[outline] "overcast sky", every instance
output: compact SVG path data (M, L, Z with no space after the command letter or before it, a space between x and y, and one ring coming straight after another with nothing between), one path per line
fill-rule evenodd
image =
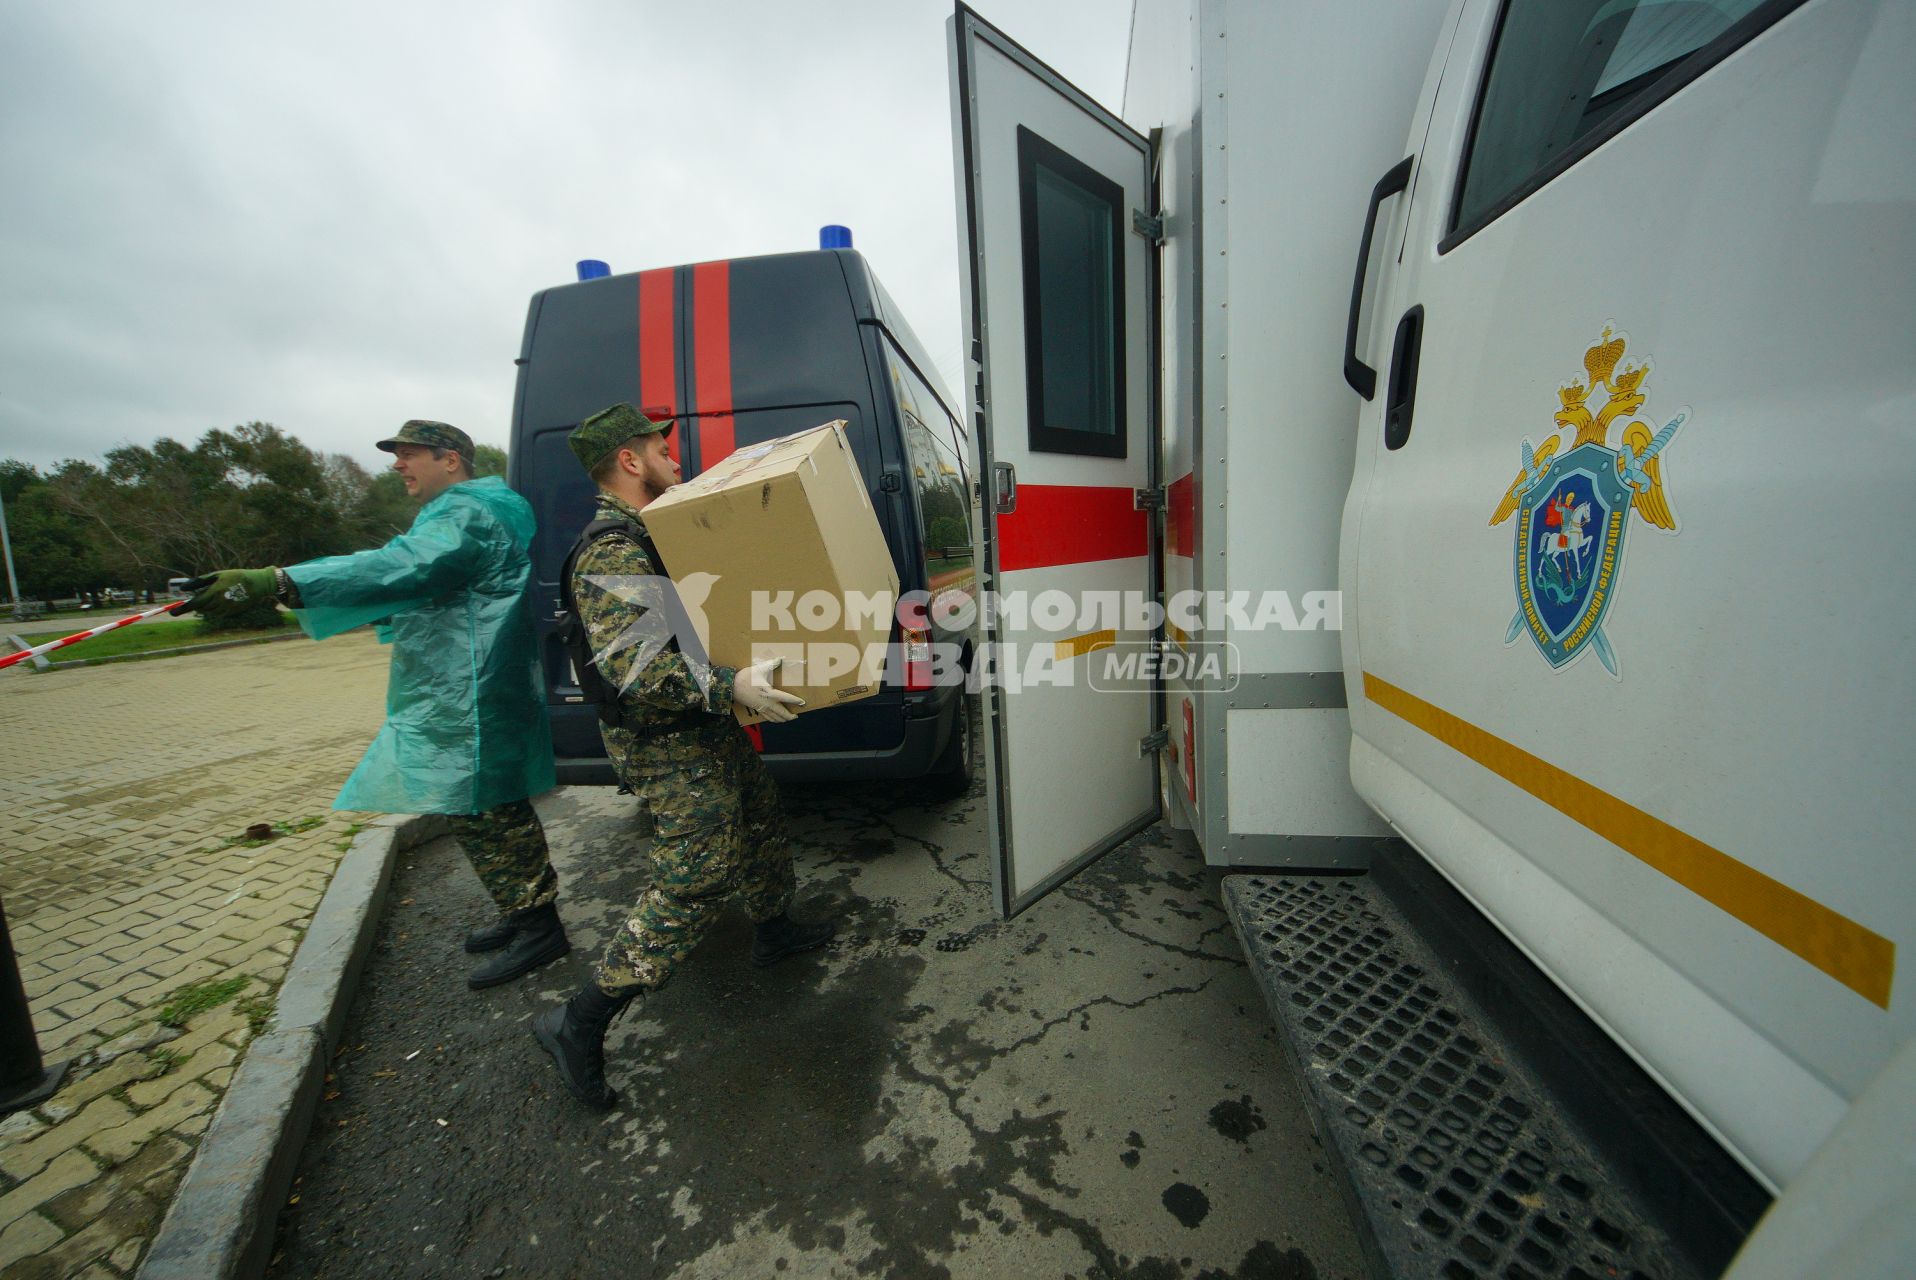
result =
M943 0L716 0L293 4L0 0L0 455L43 465L169 435L189 444L208 428L269 420L317 448L384 465L371 443L411 416L451 420L482 442L507 444L516 357L528 299L537 289L571 280L577 258L603 258L617 271L816 247L819 225L845 223L956 389L961 343ZM1120 106L1130 0L984 0L979 9L1107 106Z

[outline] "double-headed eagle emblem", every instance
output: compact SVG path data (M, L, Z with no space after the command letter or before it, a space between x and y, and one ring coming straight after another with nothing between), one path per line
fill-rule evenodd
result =
M1628 339L1607 325L1583 358L1584 378L1558 388L1560 407L1554 417L1556 431L1537 445L1523 438L1520 470L1488 522L1494 527L1517 514L1514 571L1518 608L1504 639L1510 645L1526 629L1552 667L1564 667L1588 646L1614 677L1618 662L1601 624L1614 597L1631 510L1652 526L1673 534L1679 527L1664 486L1662 456L1689 415L1686 408L1659 430L1633 416L1646 404L1647 363L1622 364ZM1589 401L1601 387L1605 399L1594 410ZM1616 446L1609 444L1613 427L1619 431ZM1562 430L1573 433L1565 445Z

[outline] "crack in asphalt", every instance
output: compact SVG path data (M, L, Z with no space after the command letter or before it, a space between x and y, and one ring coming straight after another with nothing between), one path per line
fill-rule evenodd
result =
M1167 997L1202 993L1216 980L1213 976L1195 986L1166 988L1131 1003L1108 996L1100 996L1079 1005L1056 1018L1044 1022L1037 1031L995 1051L992 1058L1001 1058L1044 1039L1055 1027L1065 1024L1099 1006L1108 1006L1123 1010L1134 1010Z
M1245 964L1241 957L1213 953L1202 949L1182 946L1151 937L1126 926L1119 917L1120 908L1097 901L1091 896L1094 891L1078 891L1069 885L1058 891L1063 895L1095 912L1113 929L1124 936L1149 947L1187 958L1226 963L1240 968ZM1226 927L1228 923L1207 931L1198 938L1199 942Z
M902 829L895 818L877 809L870 801L855 797L814 798L807 807L812 817L857 832L866 839L874 832L890 837L894 844L914 845L923 850L937 873L961 889L973 890L989 886L989 880L966 877L954 870L946 861L947 846L917 833ZM846 861L841 842L813 837L795 838L795 844L824 853L831 862ZM969 807L953 813L946 821L962 820L971 812Z

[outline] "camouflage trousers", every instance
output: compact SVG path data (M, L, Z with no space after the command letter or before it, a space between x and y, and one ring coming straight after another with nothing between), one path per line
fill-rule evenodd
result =
M754 923L784 914L795 892L795 875L776 785L740 728L729 723L718 733L705 732L664 752L634 736L608 729L603 736L618 775L652 813L656 826L653 843L654 879L606 951L596 975L599 986L609 994L661 988L718 918L726 898L737 893Z
M502 915L554 902L557 896L557 877L549 857L546 839L537 812L528 800L517 800L474 815L448 815L449 828Z

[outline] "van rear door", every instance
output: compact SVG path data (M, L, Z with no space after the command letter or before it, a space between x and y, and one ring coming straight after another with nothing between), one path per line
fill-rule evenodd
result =
M989 817L997 856L994 879L1001 912L1012 915L1157 817L1158 794L1152 687L1147 678L1091 679L1114 653L1141 654L1152 637L1087 605L1154 593L1155 531L1134 495L1153 484L1156 451L1150 376L1155 324L1148 239L1134 231L1134 218L1150 211L1150 143L961 4L950 26L955 141L970 269L962 275L972 378L968 398L981 465L981 584L1008 607L985 611L986 745L991 764Z
M1398 194L1380 189L1380 260L1366 295L1376 393L1364 415L1344 534L1345 650L1356 787L1773 1187L1788 1182L1916 1022L1899 964L1916 920L1908 665L1900 657L1916 614L1890 572L1916 470L1906 424L1916 397L1916 186L1903 159L1916 151L1908 74L1916 30L1907 3L1779 3L1772 0L1466 0L1427 134L1413 132Z

